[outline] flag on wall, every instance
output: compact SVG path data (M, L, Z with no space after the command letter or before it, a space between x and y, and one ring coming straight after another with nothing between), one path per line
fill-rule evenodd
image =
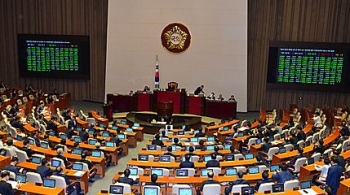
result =
M159 68L158 55L156 55L156 62L155 77L155 89L159 89Z

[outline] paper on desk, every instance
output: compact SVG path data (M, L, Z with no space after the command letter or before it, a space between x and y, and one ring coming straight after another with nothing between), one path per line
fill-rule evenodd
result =
M75 176L80 177L86 172L82 171L77 171L74 175Z
M317 195L317 194L314 190L310 188L311 189L306 189L300 190L298 192L303 195ZM306 192L303 191L305 190Z

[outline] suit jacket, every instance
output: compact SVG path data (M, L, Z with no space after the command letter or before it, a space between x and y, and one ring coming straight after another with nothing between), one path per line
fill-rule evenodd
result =
M206 168L211 167L220 167L220 165L219 161L215 160L209 160L206 164Z
M204 132L199 132L195 134L195 137L205 137L206 136Z
M337 164L343 168L344 170L345 168L345 163L346 165L344 158L344 157L339 155L337 158L338 159L338 163Z
M203 191L204 185L209 184L219 184L219 182L215 180L207 180L203 181L200 187L200 191Z
M247 184L249 185L249 182L240 178L239 178L235 181L231 182L228 188L226 188L225 193L225 195L229 195L231 193L232 189L232 188L234 185Z
M342 175L343 168L340 166L336 164L334 165L332 165L328 170L326 181L326 184L330 187L332 191L332 195L336 195L337 194L337 190L339 187L340 182L340 178Z
M11 171L15 173L15 174L19 174L20 173L19 170L20 168L10 164L10 165L7 166L3 169L6 170Z
M180 168L195 168L194 165L194 163L192 162L186 161L182 161L180 164Z
M83 131L80 133L81 142L84 142L88 140L89 136L89 134L87 132Z
M202 88L200 87L196 87L198 88L194 91L194 95L198 95L199 93L203 92Z
M73 135L77 135L76 134L73 129L69 128L68 128L65 133L66 133L68 139L71 139Z
M47 177L48 176L52 175L54 172L53 170L52 170L48 167L44 165L45 166L40 165L42 166L38 166L36 170L37 174L38 172L42 178L43 179Z
M20 150L24 151L25 153L26 151L27 156L30 157L31 157L33 152L32 151L31 149L23 146Z
M160 140L152 140L152 145L164 146L164 143Z
M7 182L3 180L1 181L0 182L0 194L5 195L14 195L15 193L15 192L12 188L11 184L7 183Z
M67 158L61 155L57 155L56 158L62 159L65 165L66 168L68 166L68 162Z
M256 184L255 189L257 192L261 184L266 183L274 182L270 179L266 179L266 181L264 178L263 180L259 180Z
M272 175L272 179L276 179L277 181L277 183L282 184L286 182L286 181L293 180L294 178L294 177L287 169L286 171L278 172Z
M135 182L132 178L124 177L119 177L119 180L118 178L117 182L122 183L128 184L131 185L137 184L139 182Z
M68 128L74 127L72 128L76 129L77 127L77 121L71 120L69 120L68 124Z
M303 140L305 141L306 139L306 134L302 131L298 132L297 135L298 141Z

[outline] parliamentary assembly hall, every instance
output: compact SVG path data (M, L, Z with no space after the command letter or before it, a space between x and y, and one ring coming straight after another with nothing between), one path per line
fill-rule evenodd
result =
M350 0L0 0L0 195L236 195L350 195Z

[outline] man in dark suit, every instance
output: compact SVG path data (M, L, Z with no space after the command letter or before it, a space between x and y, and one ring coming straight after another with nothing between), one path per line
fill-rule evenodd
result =
M146 181L145 186L149 185L158 186L160 187L161 185L158 183L157 182L158 176L156 174L152 174L151 177L151 182L147 182Z
M57 174L56 175L64 178L67 185L67 194L70 194L74 192L74 190L76 190L76 194L79 195L83 195L84 193L83 191L82 193L80 182L75 182L73 185L72 183L69 179L67 175L62 173L63 169L59 167L57 170Z
M218 156L223 156L223 154L219 152L219 148L216 144L214 147L214 154L216 154Z
M8 182L10 178L10 174L9 171L3 171L2 173L1 171L1 176L2 180L0 182L0 194L5 195L15 195L17 190L13 190L11 184L7 183L7 180ZM20 186L19 183L18 183L16 187L18 188Z
M269 138L266 138L266 136L263 140L263 145L262 143L261 150L263 151L267 154L270 148L271 148L271 144L269 142Z
M167 152L163 154L165 155L169 155L175 158L176 160L177 156L172 153L172 146L168 146L167 148Z
M270 171L266 170L262 172L262 180L259 180L256 184L255 189L257 192L261 184L266 183L274 182L272 180L268 178L269 176L269 172Z
M20 168L17 166L18 162L18 158L16 157L12 157L10 165L7 166L3 169L6 170L16 173L14 174L19 174L20 172Z
M23 146L24 147L20 148L20 150L25 151L28 157L30 158L31 157L33 152L32 151L29 145L29 140L27 139L26 138L23 142Z
M182 143L179 143L179 139L178 138L174 138L174 144L173 145L177 146L182 147Z
M185 161L182 161L180 164L180 168L195 168L194 165L194 163L190 161L191 156L188 154L186 154L185 157Z
M306 139L306 135L304 131L303 131L301 126L297 126L297 137L298 141L302 140L305 141Z
M204 133L202 128L201 127L198 129L198 133L195 134L195 137L205 137L206 136L205 133Z
M206 164L206 168L213 167L220 167L220 164L218 160L216 160L216 154L212 153L214 154L211 154L211 160L209 160Z
M238 177L236 181L230 182L229 186L230 187L226 188L225 193L225 195L229 195L231 193L232 189L232 188L234 185L247 184L249 185L249 182L243 179L243 175L244 175L242 171L240 171L242 170L238 171L237 175Z
M51 130L57 133L58 127L57 122L58 124L57 117L53 116L55 117L52 117L50 121L48 121L46 129L49 130Z
M81 130L79 137L80 135L81 141L81 142L85 142L88 141L89 135L87 131L87 129L83 128L82 131Z
M71 128L76 129L77 127L77 125L76 116L72 116L70 120L68 122L68 128Z
M203 181L200 187L199 186L199 191L202 192L205 185L208 184L219 184L219 182L213 179L214 175L215 174L211 171L210 170L207 174L208 176L208 180Z
M57 150L57 154L56 158L58 158L62 160L63 160L63 161L65 165L65 167L68 167L69 166L69 162L67 158L63 156L63 152L64 152L62 148L58 148Z
M287 165L289 168L293 168L294 170L294 165L296 161L300 158L304 157L303 150L303 148L299 147L296 149L298 150L298 154L291 160L288 162L287 161Z
M97 169L95 168L93 168L93 164L90 160L86 159L86 154L84 151L81 156L81 160L77 161L79 162L86 163L88 165L89 171L89 182L94 182L94 176L96 175L97 171Z
M130 170L129 169L125 169L124 172L124 177L119 177L117 181L118 183L122 183L129 184L130 186L138 183L138 181L135 181L131 178L129 178L130 174Z
M200 85L202 86L197 87L195 91L194 90L194 95L199 95L199 93L204 93L203 88L204 90L204 85Z
M345 169L345 167L346 163L344 157L339 154L341 154L341 150L335 150L334 153L335 156L336 154L337 158L337 164L343 168L344 171Z
M276 179L278 184L283 184L287 181L292 180L295 178L289 170L287 170L287 165L284 163L283 162L280 166L280 170L282 171L278 172L277 172L272 175L272 179Z
M331 166L328 170L327 176L326 179L326 184L331 188L332 194L332 195L336 195L339 187L340 181L340 179L342 175L343 168L336 163L338 163L338 159L337 156L332 156L331 159Z
M161 135L157 134L156 133L155 138L156 139L152 140L152 145L164 146L164 143L160 140L160 136Z
M65 132L66 135L69 140L70 138L71 140L72 136L77 135L73 128L67 128Z
M187 154L190 156L194 156L197 154L194 154L194 147L193 146L189 146L189 150L188 148L189 152Z
M58 167L55 168L55 170L53 170L49 167L49 163L47 159L45 158L43 158L41 162L41 166L39 166L37 167L36 172L39 173L42 179L46 178L46 177L51 175L55 172L57 172L57 169Z

